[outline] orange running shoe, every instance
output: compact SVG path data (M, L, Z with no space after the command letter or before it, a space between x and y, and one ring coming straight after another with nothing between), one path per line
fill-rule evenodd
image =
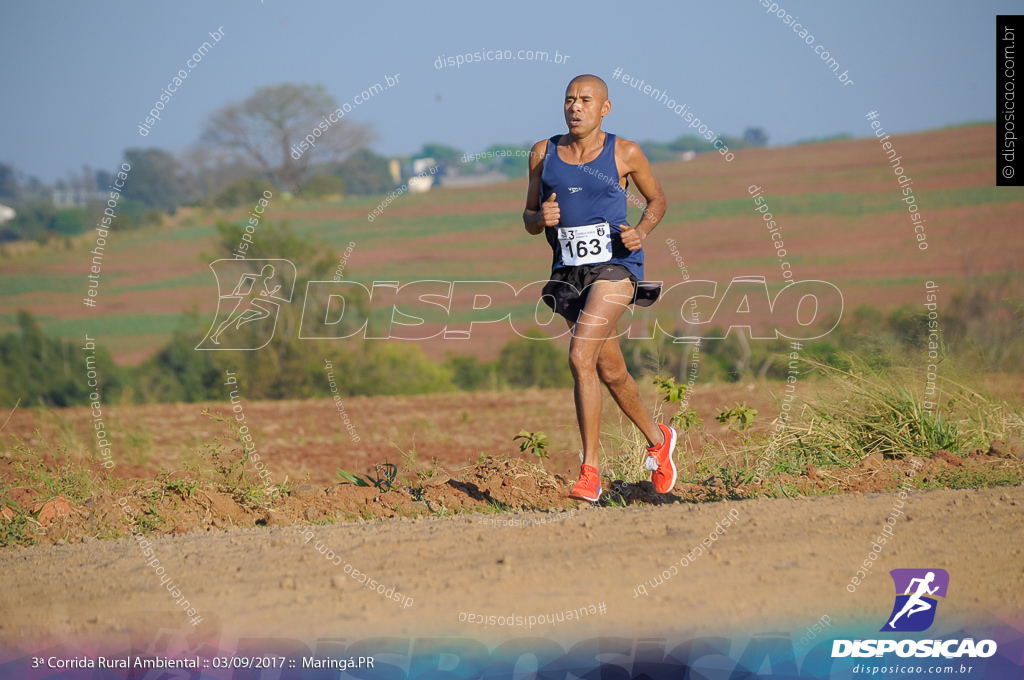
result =
M662 424L658 424L664 436L664 443L648 448L648 456L645 462L645 468L653 472L651 480L656 492L662 494L670 492L674 488L677 477L677 472L672 456L677 440L677 433L672 427Z
M601 480L597 468L584 464L581 468L580 478L570 491L569 497L575 499L596 503L599 499L602 492Z

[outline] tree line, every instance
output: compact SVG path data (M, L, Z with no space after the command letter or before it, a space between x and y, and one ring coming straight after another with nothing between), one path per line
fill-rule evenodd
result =
M266 190L313 198L334 195L384 195L413 175L413 161L432 158L441 175L477 175L498 172L511 179L527 176L529 146L497 143L467 161L464 150L438 143L426 143L414 154L387 159L369 149L375 138L373 127L337 117L338 102L322 85L285 83L256 89L248 98L219 107L206 120L196 144L176 156L160 148L131 147L124 150L123 159L132 169L118 205L118 216L113 228L123 230L162 222L162 215L173 215L180 206L228 208L250 204ZM17 217L0 224L0 243L30 239L41 241L74 236L91 228L103 208L113 173L87 166L50 186L33 177L23 177L13 166L0 162L0 202L16 209ZM712 151L707 141L696 137L682 137L670 143L645 142L641 144L652 161L676 159L683 150ZM766 145L768 136L759 128L749 128L742 138L729 138L729 148Z

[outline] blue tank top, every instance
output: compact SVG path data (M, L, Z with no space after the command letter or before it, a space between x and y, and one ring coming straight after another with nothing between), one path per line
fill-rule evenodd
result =
M644 250L631 251L622 244L620 225L627 224L627 193L619 184L619 175L615 158L616 136L607 132L605 143L600 155L591 162L578 165L568 164L560 158L557 151L557 143L561 135L555 135L548 140L541 176L541 202L545 201L554 191L560 211L560 227L584 226L607 221L611 227L612 258L603 264L623 265L639 280L643 280ZM545 228L545 235L553 250L552 271L565 266L555 228Z

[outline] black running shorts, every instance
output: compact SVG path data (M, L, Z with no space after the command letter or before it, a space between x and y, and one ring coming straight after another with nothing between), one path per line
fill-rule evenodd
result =
M641 282L623 265L611 264L593 264L558 268L552 272L549 281L542 290L542 299L554 311L571 322L576 322L585 307L592 284L599 280L619 281L627 278L633 283L634 291L630 304L637 304L644 307L649 306L657 299L660 293L660 284Z

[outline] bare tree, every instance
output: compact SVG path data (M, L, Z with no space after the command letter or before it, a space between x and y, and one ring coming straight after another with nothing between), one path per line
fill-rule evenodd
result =
M211 145L195 144L182 152L180 156L181 161L190 170L188 175L190 191L204 200L214 197L232 183L257 175L261 170L253 166L251 161L233 152Z
M256 165L276 184L295 190L307 176L311 164L337 160L353 150L366 147L372 140L371 128L344 120L345 112L322 85L285 83L256 89L253 95L241 102L229 104L212 114L206 124L201 138L202 142L224 149Z

